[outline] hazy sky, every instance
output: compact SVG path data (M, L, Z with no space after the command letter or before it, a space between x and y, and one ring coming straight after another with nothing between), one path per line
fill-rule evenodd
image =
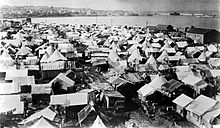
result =
M220 0L0 0L0 5L13 5L11 6L18 5L16 6L25 5L46 6L70 7L77 8L90 8L94 9L115 10L137 10L135 11L142 10L140 11L147 10L151 11L153 10L158 11L162 11L169 10L167 11L174 10L187 10L191 11L198 10L220 10Z

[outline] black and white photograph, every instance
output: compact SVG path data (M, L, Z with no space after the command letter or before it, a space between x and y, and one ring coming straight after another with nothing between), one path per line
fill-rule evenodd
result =
M220 0L0 0L0 128L220 128Z

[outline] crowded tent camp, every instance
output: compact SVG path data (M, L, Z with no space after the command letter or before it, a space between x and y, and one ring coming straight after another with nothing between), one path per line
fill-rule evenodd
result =
M177 126L182 127L180 121L189 122L197 127L212 128L220 125L220 114L219 110L220 98L220 40L213 42L199 42L194 39L197 43L193 43L189 40L192 29L198 29L194 27L189 28L183 33L189 33L184 36L175 36L176 34L170 34L181 32L174 29L170 31L166 29L166 31L160 30L162 25L154 26L159 28L152 32L150 27L126 26L110 26L103 24L81 25L38 23L24 22L19 30L12 27L11 28L15 33L1 34L0 47L0 107L0 127L7 127L7 122L13 122L14 127L31 128L37 128L46 127L50 128L85 127L99 128L115 127L119 125L115 122L124 121L126 125L136 126L140 123L130 119L133 111L141 111L148 119L165 118ZM7 30L2 30L2 32L7 32Z

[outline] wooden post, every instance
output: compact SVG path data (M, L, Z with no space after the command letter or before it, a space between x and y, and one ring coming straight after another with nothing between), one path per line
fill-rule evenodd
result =
M146 21L146 28L148 25L148 21Z

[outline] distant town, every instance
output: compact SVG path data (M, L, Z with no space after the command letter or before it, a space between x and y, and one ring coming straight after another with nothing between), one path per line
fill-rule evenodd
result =
M140 11L120 10L97 10L89 8L72 8L60 7L56 7L50 6L52 7L44 6L9 6L5 5L5 6L0 7L0 18L17 18L36 17L63 17L82 16L145 16L164 15L184 16L188 16L207 17L218 17L220 16L219 12L214 11L210 10L200 11L154 11Z

